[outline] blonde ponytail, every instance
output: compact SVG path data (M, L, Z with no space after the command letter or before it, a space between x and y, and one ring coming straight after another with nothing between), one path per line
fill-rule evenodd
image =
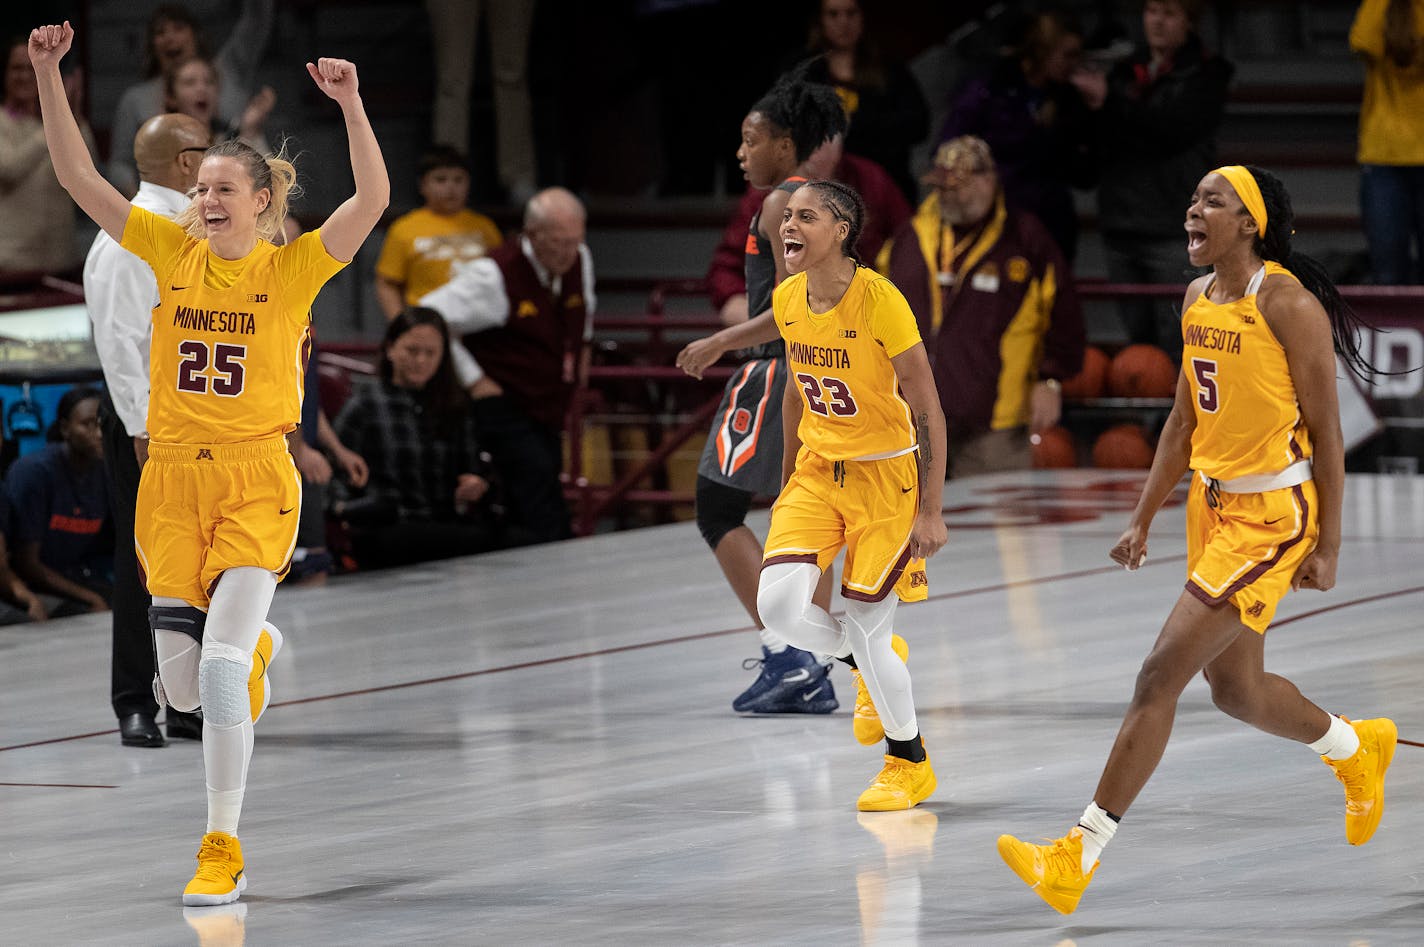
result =
M294 164L287 156L285 142L277 155L264 156L247 144L239 140L228 140L214 145L205 152L203 158L228 157L238 160L247 171L253 183L253 194L265 188L270 191L270 201L256 219L256 232L259 239L271 241L281 229L289 206L301 193ZM204 239L206 232L201 212L194 200L174 219L193 239Z

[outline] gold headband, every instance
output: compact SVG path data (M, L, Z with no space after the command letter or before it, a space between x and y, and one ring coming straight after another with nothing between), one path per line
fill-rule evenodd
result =
M1214 172L1227 179L1258 227L1260 236L1264 237L1267 231L1267 214L1262 193L1254 177L1245 167L1238 165L1217 167Z

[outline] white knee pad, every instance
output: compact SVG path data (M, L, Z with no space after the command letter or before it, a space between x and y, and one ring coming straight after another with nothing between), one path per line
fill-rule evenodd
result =
M155 629L154 635L157 664L154 689L155 699L161 706L165 703L181 712L190 713L198 709L201 703L198 686L198 669L200 657L199 643L185 633Z
M251 711L247 687L247 682L251 667L251 654L221 642L205 641L198 670L198 682L205 722L222 730L238 726L250 719Z
M757 599L757 610L763 624L778 634L783 634L785 629L794 628L801 620L812 598L820 571L811 563L778 563L764 568L760 576Z
M840 624L811 600L822 572L813 563L778 563L764 568L760 577L757 602L758 614L767 630L794 647L815 653L837 656L845 654L845 633Z
M891 638L893 617L898 605L898 601L893 592L878 602L867 602L847 599L845 615L848 636L854 652L858 654L871 645L883 642L887 648Z

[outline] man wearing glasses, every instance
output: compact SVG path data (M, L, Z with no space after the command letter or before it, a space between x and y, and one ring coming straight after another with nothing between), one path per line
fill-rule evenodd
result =
M151 311L159 300L153 269L100 231L88 253L83 272L85 296L107 391L100 410L105 466L111 482L115 537L112 637L111 702L120 723L121 743L126 746L162 747L166 744L156 722L158 707L153 694L154 656L148 613L150 600L138 571L133 539L134 511L141 468L148 449L149 351ZM141 183L132 203L172 219L187 206L205 152L210 144L210 132L200 121L177 112L154 116L141 126L132 145ZM186 714L166 708L168 737L201 739L200 713Z
M983 140L966 134L941 144L924 182L933 188L912 219L899 229L878 255L877 268L894 282L909 302L928 350L947 423L949 477L1031 467L1030 437L1056 425L1061 413L1060 382L1080 371L1086 333L1069 269L1055 241L1035 216L1006 204L991 151Z

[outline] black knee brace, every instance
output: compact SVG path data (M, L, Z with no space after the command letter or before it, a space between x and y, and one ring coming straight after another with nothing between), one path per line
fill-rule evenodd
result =
M703 538L714 551L727 534L744 525L753 499L753 494L736 488L721 484L699 475L695 495L695 507L697 524Z
M154 630L168 630L185 634L201 645L207 614L199 608L184 606L150 606L149 611L150 626Z

